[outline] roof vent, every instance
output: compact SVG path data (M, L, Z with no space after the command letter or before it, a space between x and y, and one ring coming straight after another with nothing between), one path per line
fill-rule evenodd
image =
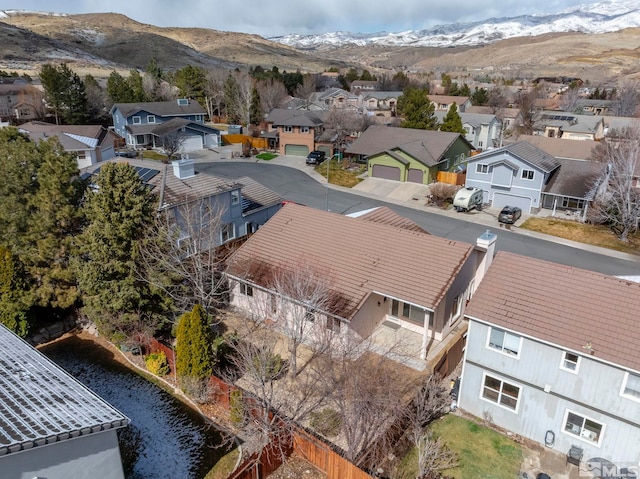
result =
M189 156L183 156L181 160L172 161L173 171L174 175L179 179L183 179L191 177L195 175L194 166L194 160L187 157Z
M181 98L177 99L177 104L180 106L188 106L189 104L189 100L185 98Z

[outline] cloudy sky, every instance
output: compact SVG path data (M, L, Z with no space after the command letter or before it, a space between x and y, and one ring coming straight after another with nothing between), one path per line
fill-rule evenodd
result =
M339 31L362 32L375 32L379 31L400 32L405 30L426 28L439 24L483 20L488 18L540 13L556 13L575 5L597 3L593 0L548 0L544 2L533 2L518 0L403 0L396 1L382 0L247 0L241 1L223 0L34 0L0 0L0 10L29 10L72 14L77 13L114 12L123 14L137 21L159 26L198 27L258 34L264 36L274 36L292 33L307 34Z

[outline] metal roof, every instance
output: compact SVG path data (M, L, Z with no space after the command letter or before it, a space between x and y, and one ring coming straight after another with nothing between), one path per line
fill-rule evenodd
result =
M4 327L0 325L0 411L0 457L12 453L103 431L124 427L129 424L129 419L23 340Z

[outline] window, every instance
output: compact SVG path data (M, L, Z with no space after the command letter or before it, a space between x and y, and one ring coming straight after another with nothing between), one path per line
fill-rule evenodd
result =
M622 394L633 399L640 401L640 375L638 375L627 372L624 380L623 385Z
M135 116L131 119L133 120L133 124L141 124L141 118L139 116Z
M305 126L301 126L303 127L300 127L300 133L309 133L310 130L309 127Z
M564 351L562 361L560 368L572 372L577 373L578 369L579 360L579 356L575 354Z
M84 151L78 151L77 154L77 159L82 160L86 159L86 151L82 150Z
M245 283L240 283L240 293L246 296L248 296L252 297L253 295L253 288Z
M484 382L482 390L482 398L499 405L517 412L520 387L511 384L496 378L486 375L484 379Z
M574 209L583 208L584 206L584 201L585 200L566 197L562 197L562 207L567 208L576 208Z
M423 309L417 307L403 302L403 308L402 315L406 318L421 325L425 324L424 323L425 313Z
M485 174L488 173L488 165L486 164L477 164L476 167L476 172L479 173Z
M523 170L521 176L522 179L531 180L535 179L534 178L534 171L532 170Z
M235 233L234 224L232 223L228 223L221 228L221 240L223 243L228 241L234 238L235 237Z
M286 133L292 133L293 131L293 127L291 126L283 126L283 132Z
M147 118L147 123L153 124L156 123L156 117L153 115L148 115Z
M240 203L240 190L234 190L232 191L231 192L231 203L232 205L236 205Z
M592 443L597 444L599 443L604 427L603 425L590 419L567 410L564 431L579 438Z
M521 337L500 329L491 327L490 332L488 346L505 354L514 356L518 356L521 343Z
M453 322L460 317L461 313L462 294L458 294L454 299L452 305L451 304L451 309L449 321L451 323Z

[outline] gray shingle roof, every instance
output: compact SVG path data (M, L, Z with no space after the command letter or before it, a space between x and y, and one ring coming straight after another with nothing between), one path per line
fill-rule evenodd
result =
M590 341L594 351L592 357L640 371L640 329L638 323L640 308L640 284L615 277L505 252L498 252L491 266L465 311L466 316L477 319L584 354L588 354L584 347Z
M170 116L185 116L197 114L207 114L204 109L196 100L190 100L184 105L179 105L177 100L158 102L120 103L114 104L111 111L117 109L127 118L141 111L163 117Z
M581 160L586 160L591 158L592 151L599 142L591 140L574 140L558 138L552 138L540 135L521 135L512 142L525 141L537 147L551 155L559 159L563 158ZM505 143L512 143L511 141L505 140Z
M0 324L0 416L0 456L51 443L68 440L106 430L124 427L129 423L129 419L20 338Z
M604 164L586 160L578 160L560 159L561 166L554 173L544 189L545 193L576 198L585 198L590 199L589 196L595 184L596 180L604 168Z
M316 127L321 126L324 122L324 112L320 111L299 110L279 109L274 109L267 116L266 121L273 124L275 126L301 126Z
M362 302L374 291L404 300L435 310L473 249L473 245L448 240L410 229L382 222L348 217L295 204L287 204L241 246L229 259L229 273L233 276L244 277L257 262L276 267L293 267L301 262L311 262L329 274L331 282L344 301L344 308L340 315L349 320ZM352 248L344 238L367 238L367 247Z
M546 173L549 173L561 165L558 159L533 145L525 141L521 141L498 149L489 150L473 157L472 160L475 161L492 157L505 152L526 162L537 167Z

